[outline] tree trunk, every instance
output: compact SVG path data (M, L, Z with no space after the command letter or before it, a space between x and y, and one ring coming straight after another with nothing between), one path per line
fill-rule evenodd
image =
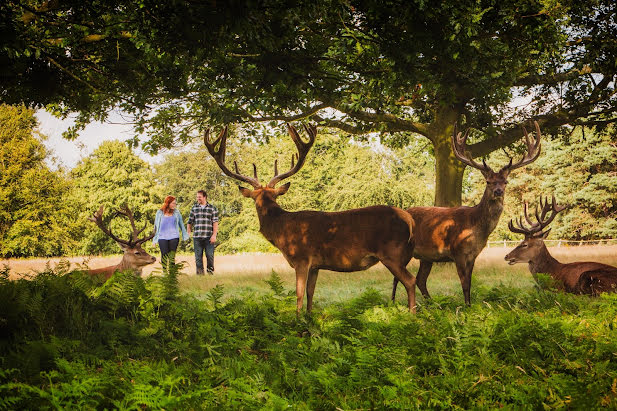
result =
M430 135L429 137L433 144L435 160L435 175L436 180L434 205L447 207L460 206L462 199L462 182L465 165L456 158L452 150L452 144L451 140L455 124L459 118L459 113L454 107L441 107L436 113L435 121L431 125L429 131Z
M464 166L453 154L450 143L450 138L448 135L448 144L443 144L443 141L435 145L435 164L436 180L434 205L447 207L460 206L462 199L462 183L464 170Z

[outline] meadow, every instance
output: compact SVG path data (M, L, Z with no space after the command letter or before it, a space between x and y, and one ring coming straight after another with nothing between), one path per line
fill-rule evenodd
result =
M480 256L474 275L471 307L465 307L453 265L437 264L427 283L434 300L420 298L417 315L407 313L401 287L396 305L389 302L392 275L379 266L358 274L321 273L316 289L314 313L295 316L294 273L279 255L252 255L218 256L216 276L194 277L189 254L177 256L190 264L186 267L152 268L155 275L139 278L119 272L103 285L74 270L69 261L45 263L37 260L6 261L0 280L0 409L470 409L548 409L617 408L617 295L604 295L599 298L569 295L535 283L524 265L508 267L503 260L506 249L490 248ZM550 250L564 262L591 254L594 260L617 264L616 247L564 247ZM88 261L93 266L118 259L112 256ZM17 272L38 269L39 273L21 276Z

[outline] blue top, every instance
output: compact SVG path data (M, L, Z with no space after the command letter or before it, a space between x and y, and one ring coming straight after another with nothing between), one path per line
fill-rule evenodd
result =
M155 235L153 238L153 244L157 243L159 239L170 239L179 238L180 231L182 235L182 240L186 241L186 240L190 239L185 227L181 213L176 208L172 216L165 216L162 210L157 211L154 224L155 231ZM165 235L164 233L174 232L174 236ZM163 227L163 222L166 220L165 227ZM168 224L172 226L170 230Z
M170 240L179 238L179 233L178 228L175 221L175 217L172 215L170 216L164 215L161 222L159 236L159 240Z

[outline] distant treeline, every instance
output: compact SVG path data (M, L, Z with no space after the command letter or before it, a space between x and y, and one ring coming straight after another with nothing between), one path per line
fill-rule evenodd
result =
M50 168L48 162L53 156L42 143L33 111L25 108L2 105L0 109L0 257L81 255L118 252L117 246L95 228L88 218L100 205L105 205L105 218L112 219L114 207L126 203L133 209L137 220L150 225L166 194L177 197L180 211L187 217L197 189L204 189L221 214L218 252L276 251L258 232L258 224L253 202L241 196L234 181L224 177L203 146L198 143L182 152L167 155L161 164L151 165L141 159L122 141L106 141L71 170ZM360 143L345 136L322 129L302 171L292 178L290 191L280 198L281 205L289 210L312 209L331 211L381 204L405 207L433 204L434 161L430 147L421 140L402 148L390 149L379 144ZM520 214L523 200L534 202L542 195L555 194L559 201L572 205L553 225L553 235L565 239L596 239L617 237L617 146L608 135L575 134L566 139L544 140L542 155L534 164L514 173L507 188L504 214L490 240L515 238L507 229L507 220ZM273 136L264 144L232 137L228 143L228 163L237 160L241 171L249 175L254 161L263 182L272 177L274 160L278 158L280 171L288 166L295 147L286 135ZM471 171L464 180L465 204L474 205L482 195L484 181L479 173ZM129 235L128 223L116 217L110 224L117 235ZM503 156L487 159L490 164L503 164L507 159Z

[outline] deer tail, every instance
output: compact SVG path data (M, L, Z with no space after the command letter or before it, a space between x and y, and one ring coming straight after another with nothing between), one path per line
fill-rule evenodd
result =
M415 222L412 216L406 211L397 207L393 207L396 213L402 220L406 222L409 228L409 235L408 242L411 242L413 239Z

